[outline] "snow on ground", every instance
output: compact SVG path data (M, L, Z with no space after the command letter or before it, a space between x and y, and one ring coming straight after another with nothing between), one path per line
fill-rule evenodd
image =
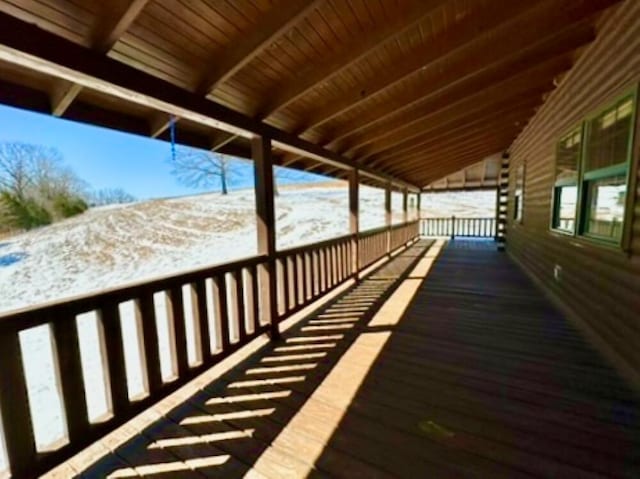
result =
M94 208L77 217L0 241L0 314L15 309L89 293L199 267L227 262L256 254L256 240L254 195L252 190L240 190L227 195L211 194L169 199L159 199L125 205ZM345 183L333 182L328 184L282 187L276 202L277 246L282 249L329 239L348 234L348 191ZM42 447L65 436L63 406L58 395L49 327L45 325L20 333L37 443ZM109 409L104 386L95 313L88 313L78 319L84 379L88 393L89 415L93 420ZM463 194L424 195L423 216L492 216L495 209L495 195L482 193L471 197ZM145 389L132 303L124 303L120 309L124 333L125 361L131 397ZM384 225L384 194L382 190L360 187L361 231ZM166 315L160 302L156 306L163 377L170 376L170 344ZM398 198L393 198L394 222L401 219ZM187 320L187 334L190 344L195 344L193 329ZM0 472L6 463L0 433ZM195 352L191 347L188 355L194 358Z
M199 267L227 262L256 254L255 204L253 190L240 190L223 196L217 193L94 208L79 216L42 228L0 240L0 313L85 294ZM283 249L348 234L348 191L345 183L334 182L329 184L283 187L276 199L277 246ZM62 403L58 397L49 327L45 325L20 333L37 443L43 447L65 435ZM102 379L95 314L88 313L78 321L83 365L83 376L87 387L90 418L96 418L108 408ZM130 303L121 306L125 346L125 364L130 382L130 396L142 390L144 384L136 341L137 332ZM384 225L384 192L363 186L360 193L361 231ZM157 307L158 325L163 359L163 374L170 374L168 332L162 307ZM0 472L5 463L0 433Z

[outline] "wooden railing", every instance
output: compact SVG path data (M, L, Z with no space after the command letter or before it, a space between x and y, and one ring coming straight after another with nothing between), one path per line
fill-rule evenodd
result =
M494 238L496 234L496 221L494 217L477 218L457 217L454 216L450 217L428 218L422 218L420 222L420 231L422 236L448 236L452 238L456 237L479 237Z
M278 316L282 319L298 311L328 292L350 277L354 274L352 257L353 251L352 239L351 235L341 237L311 245L284 250L277 253L276 268L277 278Z
M193 271L0 315L0 409L7 455L14 477L34 477L61 462L145 409L270 328L265 322L261 300L261 272L270 265L265 255ZM355 263L362 269L418 236L418 220L391 228L383 228L277 252L275 259L278 322L308 305L356 274ZM23 357L21 334L42 326L46 328L52 347L47 361L55 374L56 390L60 392L65 436L52 444L37 446ZM91 384L87 384L83 354L88 347L100 357L101 371L92 371L93 378L98 376L108 410L99 417L89 418L87 398ZM127 362L132 360L126 350L127 340L135 343L137 365L142 375L142 390L132 390L133 378ZM99 345L83 345L79 331L80 323L88 321L95 325ZM167 337L168 347L160 346L161 326ZM360 255L355 258L355 246Z

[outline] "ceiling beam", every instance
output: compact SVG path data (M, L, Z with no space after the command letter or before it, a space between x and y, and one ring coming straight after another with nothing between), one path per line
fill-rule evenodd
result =
M431 123L425 128L424 133L413 138L411 142L395 148L383 156L375 157L368 161L375 165L378 159L390 159L399 158L419 148L436 142L444 138L461 135L482 127L488 123L505 125L507 121L515 116L525 116L533 113L533 109L541 102L540 96L546 90L542 88L537 88L520 97L508 97L485 108L470 112L466 115L453 118L448 121L444 118L441 123Z
M490 108L504 99L508 91L508 98L521 98L526 94L539 95L540 89L547 90L552 89L552 79L554 75L571 67L571 63L569 59L561 57L536 66L492 87L460 100L425 116L382 135L374 141L354 151L352 156L361 161L371 157L384 154L398 148L417 137L421 136L429 127L465 117L470 112L485 110Z
M243 33L240 38L235 39L231 47L227 48L222 55L215 59L213 68L204 75L197 91L204 95L211 93L216 87L223 83L265 50L303 18L311 13L317 7L319 0L312 1L304 0L287 0L287 1L276 4L252 31Z
M159 113L149 121L149 136L153 138L157 138L161 135L170 127L172 115L170 115L163 113ZM175 122L180 121L176 117Z
M113 48L113 47L120 38L129 28L147 4L149 0L111 0L101 2L103 10L101 13L102 22L95 31L92 44L94 49L102 53L106 53Z
M51 114L57 117L63 116L66 111L82 89L82 87L75 83L64 80L57 81L50 96L51 110Z
M533 115L533 108L540 103L540 97L519 100L511 98L497 105L490 110L484 110L479 114L473 114L451 123L445 123L427 131L422 135L414 139L415 141L401 148L395 149L387 155L374 158L367 162L371 165L378 165L383 162L402 161L409 155L417 151L421 151L431 145L440 143L451 138L462 138L471 133L489 125L495 128L500 128Z
M409 172L412 174L419 174L424 165L435 166L449 165L447 171L438 177L445 176L456 171L466 165L459 162L459 158L469 155L476 155L475 163L483 157L477 152L484 152L487 148L491 150L506 149L520 130L512 129L482 137L464 145L452 145L446 148L425 152L419 155L415 155L413 159L405 164L394 164L390 167L383 169L390 174L399 174Z
M455 162L430 161L426 159L421 165L414 167L411 175L415 175L416 181L420 184L425 185L443 178L463 167L472 164L497 152L503 151L505 139L498 139L491 143L488 143L471 151L465 152L459 152L455 158Z
M424 169L416 172L416 180L422 184L427 185L439 180L450 173L448 169L428 167ZM478 161L478 158L485 158L501 152L503 151L499 146L492 149L489 147L483 151L479 151L463 156L458 157L457 160L460 164L472 164ZM495 185L491 188L495 189Z
M425 158L440 158L444 159L448 156L480 146L493 139L500 138L505 138L512 139L514 135L520 131L520 128L512 126L510 128L498 131L495 130L479 132L474 135L468 137L463 141L459 142L454 140L435 147L426 149L407 157L405 161L401 163L391 163L380 167L385 171L394 171L397 169L409 170L415 166L422 164ZM505 149L508 145L503 146Z
M421 22L436 9L444 4L448 0L421 0L406 4L381 26L365 35L357 34L355 44L344 45L335 55L323 62L318 63L310 62L307 68L301 70L297 75L258 110L258 117L265 118L285 107L304 96L311 90L320 84L326 82L393 38L405 32Z
M439 63L469 44L473 46L479 43L488 43L482 37L490 34L495 36L495 31L506 23L512 24L524 12L531 10L536 5L534 1L507 2L492 0L493 4L481 6L442 32L431 37L408 52L402 51L401 56L393 63L393 67L377 73L364 84L359 83L344 91L339 98L326 102L320 110L311 113L294 131L301 133L322 124L343 113L361 104L409 77L418 73L425 77L425 69L432 68L436 70L443 69Z
M420 92L417 96L414 91L407 89L399 97L392 100L382 107L367 111L359 117L359 126L353 127L357 122L350 122L342 133L335 132L329 135L335 138L327 145L339 151L346 152L366 143L369 139L407 122L414 121L431 112L440 105L451 103L482 90L491 88L495 84L518 75L523 71L550 59L569 53L595 39L595 32L591 25L581 24L574 28L548 36L529 44L523 44L510 55L497 58L477 71L474 62L460 62L442 72L435 72L432 79L420 85Z
M238 138L238 135L232 134L225 132L220 132L212 138L210 151L215 152L219 150L226 145L231 142Z
M105 53L109 51L138 15L148 0L141 1L139 0L125 0L118 1L102 2L103 11L101 17L104 18L104 22L98 26L93 34L92 43L94 50ZM63 116L66 111L81 91L83 87L76 83L63 80L56 83L50 98L52 115L59 117Z
M56 78L74 82L82 86L104 92L127 102L141 105L210 127L223 130L246 137L261 135L271 138L274 147L285 151L296 152L341 168L351 169L357 167L354 162L337 153L283 131L158 78L53 34L0 11L0 59ZM360 167L372 175L378 175L385 180L385 175ZM407 187L418 188L407 181Z

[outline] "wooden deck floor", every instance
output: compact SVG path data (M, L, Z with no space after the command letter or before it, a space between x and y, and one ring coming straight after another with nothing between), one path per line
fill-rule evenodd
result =
M269 478L300 477L491 477L640 477L640 402L504 254L496 252L492 243L456 240L444 248L436 260L439 243L429 249L423 240L291 330L280 343L267 345L216 381L203 384L200 393L176 399L171 411L150 410L146 416L159 419L149 427L130 425L134 438L122 445L106 440L67 466L66 472L83 470L82 477L265 477Z

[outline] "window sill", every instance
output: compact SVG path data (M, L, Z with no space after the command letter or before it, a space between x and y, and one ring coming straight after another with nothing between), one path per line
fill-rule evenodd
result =
M549 228L548 232L552 237L567 241L567 239L572 246L585 250L590 250L596 252L606 251L606 252L627 257L631 257L631 251L624 248L620 243L603 240L582 235L578 236L571 233Z

